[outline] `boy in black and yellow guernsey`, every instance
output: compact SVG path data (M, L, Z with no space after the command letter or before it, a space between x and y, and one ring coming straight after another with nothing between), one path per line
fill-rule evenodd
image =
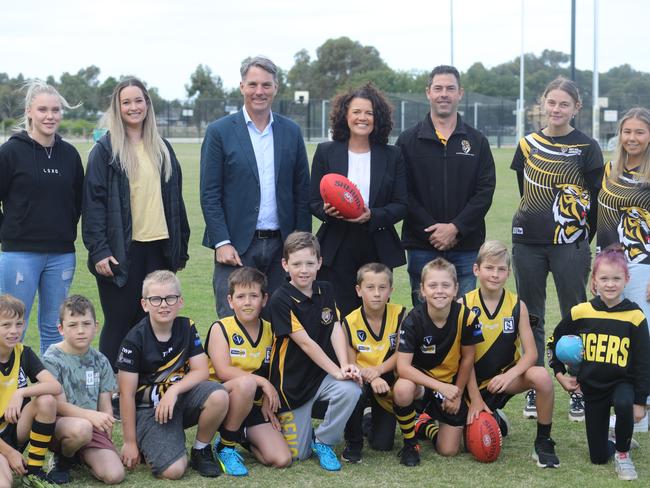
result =
M566 391L575 391L579 386L583 391L585 402L585 425L591 463L604 465L613 453L616 471L620 480L637 480L637 474L629 453L634 423L645 416L647 395L650 391L650 342L646 317L635 303L623 298L622 293L629 279L626 257L620 248L609 248L600 252L594 260L592 275L592 288L597 296L590 301L576 305L559 323L548 342L549 363L558 381ZM584 347L584 357L575 376L569 375L564 364L556 356L555 351L558 341L564 335L577 335L581 337ZM610 411L612 405L616 414L615 437L615 454L609 448L608 437Z
M554 392L552 379L544 367L536 366L537 352L526 305L517 295L504 288L510 273L510 256L505 245L497 241L486 241L480 248L474 268L474 273L479 280L480 286L462 298L463 304L476 314L480 322L484 341L476 345L474 372L467 386L468 392L480 391L480 395L469 395L478 400L469 404L468 422L473 421L481 410L494 413L503 435L507 435L507 422L501 410L513 395L535 388L537 395L537 432L534 444L533 457L540 468L559 468L560 462L555 453L554 442L550 437L554 402Z
M208 360L193 322L185 317L178 317L178 313L183 304L179 280L172 271L158 270L147 275L142 286L142 307L149 314L130 330L122 342L116 364L117 369L124 444L121 453L122 461L127 468L132 468L139 463L141 452L155 476L164 479L181 479L188 465L185 444L185 427L198 426L189 464L203 476L216 477L221 473L221 465L214 457L211 442L228 409L228 396L223 386L216 382L209 381Z
M229 394L230 402L229 410L220 430L221 437L216 447L227 474L238 476L248 475L248 471L235 447L238 442L247 442L251 450L260 463L279 468L289 466L293 459L283 436L276 415L279 405L278 393L268 379L268 374L273 335L271 323L259 317L268 297L266 290L267 280L263 273L253 267L241 267L232 272L228 279L229 292L227 298L234 315L219 320L211 326L206 339L206 346L211 363L211 377L222 382Z
M425 388L425 399L429 401L426 412L439 422L439 432L431 437L438 453L444 456L452 456L458 453L468 410L462 397L473 367L476 344L483 340L479 321L469 309L454 300L458 290L458 283L454 266L443 258L436 258L422 268L420 292L425 301L410 312L402 324L397 356L397 370L399 377L393 388L394 411L404 438L404 446L400 454L402 465L414 466L420 463L419 447L415 432L415 410L413 402L416 398L419 384Z
M392 271L382 263L367 263L358 270L356 290L362 301L362 306L347 315L343 323L349 342L349 362L357 364L365 384L364 392L346 426L345 435L346 447L342 455L343 460L354 463L361 462L361 452L363 445L363 436L362 425L364 408L369 402L371 407L371 427L367 434L369 443L372 449L386 451L393 448L396 420L393 413L392 396L391 388L395 381L396 352L399 328L407 310L404 306L387 302L393 290L393 278Z
M294 458L305 459L313 453L318 457L321 467L330 471L341 470L341 465L332 449L342 438L345 426L357 403L361 390L355 381L361 382L357 366L348 363L345 335L339 322L332 287L328 282L314 281L322 261L318 240L309 232L294 232L288 236L284 244L282 264L291 279L275 291L270 301L271 321L276 338L273 345L270 378L280 396L281 412L278 416L283 432ZM311 412L314 401L328 401L327 411L321 424L314 430L312 426Z
M21 301L10 295L5 294L0 297L0 486L12 486L12 473L23 475L22 481L24 486L52 487L56 485L50 481L43 468L46 453L54 432L56 416L56 401L54 396L60 394L61 386L51 374L47 371L31 348L20 343L24 330L24 321L25 307ZM28 458L26 464L22 454L28 442ZM28 378L32 385L28 386Z

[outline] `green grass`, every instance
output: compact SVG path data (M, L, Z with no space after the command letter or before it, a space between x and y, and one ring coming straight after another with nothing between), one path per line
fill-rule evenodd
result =
M503 451L496 463L481 466L467 453L448 460L436 455L430 445L422 445L422 464L417 469L400 466L396 454L402 442L397 436L395 450L386 454L365 449L363 464L353 466L345 465L341 473L327 473L320 469L315 460L300 461L287 470L275 470L259 466L249 454L243 454L250 469L250 477L239 479L223 476L217 482L202 478L190 469L182 480L174 482L174 486L195 488L217 484L225 486L321 486L334 483L339 487L382 486L487 486L497 484L502 487L537 486L608 486L616 479L612 465L594 466L589 463L583 424L572 424L567 419L568 396L556 386L556 406L553 431L562 465L559 470L543 470L536 468L530 457L535 430L535 422L522 419L523 396L514 397L505 409L513 425L513 432L504 442ZM186 269L180 273L185 299L184 314L195 319L203 337L215 316L212 283L213 253L200 245L204 227L200 208L198 188L199 168L199 144L175 144L175 150L183 166L185 200L192 230L190 245L190 260ZM493 150L497 166L497 187L492 208L487 218L488 237L499 239L510 244L510 221L519 199L514 175L508 168L513 149ZM77 269L71 292L88 295L97 306L102 321L95 281L86 268L87 254L80 238L77 247ZM156 481L143 465L128 475L122 486L171 486L170 482ZM409 304L410 296L406 268L397 269L393 302ZM647 464L650 442L647 434L636 434L643 447L635 453L640 479L647 479L650 474ZM560 319L553 281L549 279L546 323L548 333ZM75 482L71 486L99 485L84 469L73 472ZM26 342L37 350L38 344L36 327L31 323ZM79 144L83 160L87 159L90 144ZM122 445L119 425L114 435L117 445ZM193 439L193 432L188 432L188 445ZM316 146L310 145L308 149L311 155ZM514 281L511 277L509 286L514 289Z

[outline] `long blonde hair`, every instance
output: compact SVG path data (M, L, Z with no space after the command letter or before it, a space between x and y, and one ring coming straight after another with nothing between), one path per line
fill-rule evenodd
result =
M147 113L143 122L142 131L142 139L145 152L157 167L160 173L164 175L165 181L169 181L172 172L171 157L167 147L157 130L156 120L153 106L148 91L142 82L135 78L126 78L115 87L111 97L110 105L102 120L101 125L109 130L110 135L113 159L119 162L120 166L131 179L137 171L138 163L135 149L128 139L127 134L120 110L120 94L123 89L130 86L135 86L141 90L147 105Z
M24 130L30 133L32 129L32 122L27 113L37 95L46 94L55 96L59 101L61 108L73 109L78 107L82 104L71 106L67 101L56 89L56 88L39 79L35 79L26 82L22 87L26 92L24 106L24 111L23 115L18 122L17 130Z
M612 163L612 169L609 176L609 180L616 180L624 171L628 156L627 152L623 146L621 140L621 136L624 123L631 119L637 119L644 123L650 132L650 110L640 107L636 107L627 111L623 117L619 121L617 130L618 140L617 145ZM645 183L650 183L650 145L648 145L642 157L642 161L638 171Z

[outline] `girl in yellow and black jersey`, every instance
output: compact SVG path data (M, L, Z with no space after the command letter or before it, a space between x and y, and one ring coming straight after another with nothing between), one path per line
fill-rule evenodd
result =
M619 122L617 148L614 159L607 164L598 199L598 226L597 241L598 249L604 249L613 244L619 243L622 247L628 263L630 280L624 291L623 296L638 304L646 316L650 316L650 110L643 108L633 108L627 112Z

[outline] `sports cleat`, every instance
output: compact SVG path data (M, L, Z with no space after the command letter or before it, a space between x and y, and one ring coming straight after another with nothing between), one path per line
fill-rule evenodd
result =
M419 452L420 448L419 444L415 443L405 443L401 450L398 452L398 456L400 456L400 464L410 467L414 467L420 464L420 456Z
M415 433L415 438L420 439L426 439L426 435L424 429L427 423L429 423L432 419L426 412L422 412L416 421L414 429Z
M343 451L341 458L348 463L357 464L362 462L362 452L361 448L356 448L352 447L348 444Z
M338 471L341 469L341 465L336 455L330 446L326 444L319 442L313 441L311 447L314 454L318 457L320 465L322 468L328 471Z
M190 459L190 466L202 476L207 477L216 477L225 471L224 465L219 458L215 457L211 444L201 449L192 448Z
M523 410L523 414L524 418L531 419L537 419L536 398L536 392L533 388L527 392L525 399L525 405Z
M236 449L232 447L224 447L216 453L223 466L225 473L232 476L248 476L248 470L244 464L242 456L238 453Z
M616 453L614 458L615 466L615 470L618 476L619 480L623 480L628 481L637 480L638 476L634 465L631 459L629 452L624 453Z
M584 421L585 414L584 411L584 397L581 393L574 392L570 394L569 411L568 416L570 421L576 422L580 422Z
M506 437L511 431L511 425L507 417L504 412L500 409L494 409L493 415L499 426L501 433L501 437Z
M535 440L532 458L537 462L537 466L541 468L557 468L560 466L560 462L555 452L555 442L550 438L537 439Z
M75 463L73 458L54 453L50 460L50 468L47 475L50 480L58 484L66 484L71 481L70 472Z
M39 469L36 473L32 473L22 476L21 483L23 487L36 488L56 488L60 486L49 478L48 474L41 469Z

